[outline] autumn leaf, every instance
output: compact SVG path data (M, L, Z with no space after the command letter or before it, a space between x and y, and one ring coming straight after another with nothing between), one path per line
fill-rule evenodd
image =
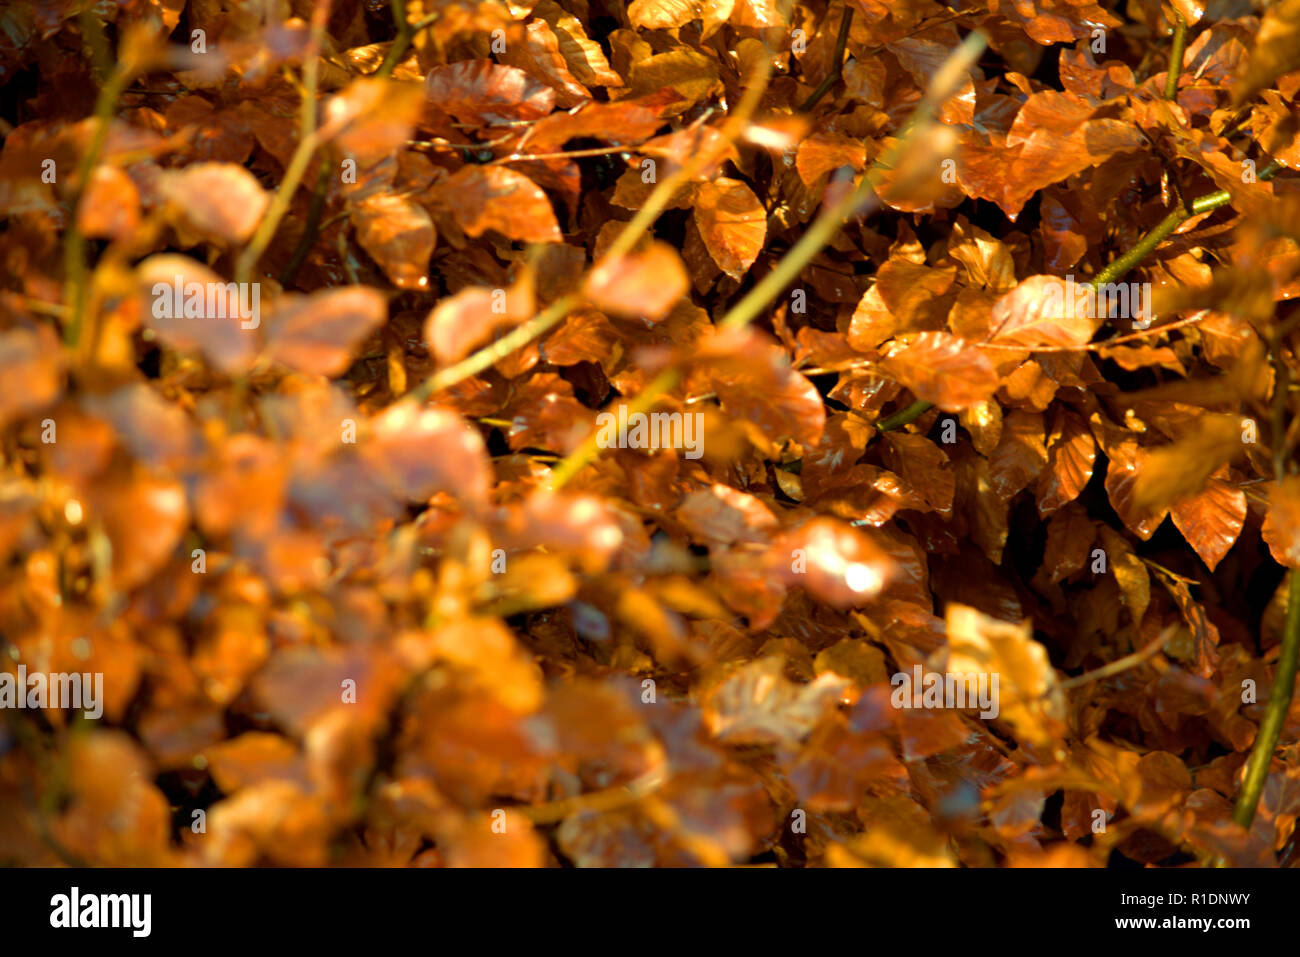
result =
M1300 478L1288 477L1279 482L1270 489L1267 514L1262 527L1262 535L1275 561L1288 568L1300 567Z
M769 553L774 575L788 585L801 585L822 599L840 607L862 603L878 594L894 573L892 561L867 536L851 527L829 519L815 519L773 540Z
M457 491L469 506L479 507L486 502L490 484L490 470L482 437L453 412L437 408L416 409L413 403L399 401L372 420L370 437L363 447L363 454L375 472L394 494L411 501L425 500L438 491Z
M635 252L602 262L587 275L584 291L593 304L610 313L657 320L662 319L689 289L689 278L680 258L671 247L663 243L654 243L643 252Z
M183 230L199 238L229 243L243 243L251 237L270 202L270 197L247 169L230 163L205 163L189 165L182 170L164 173L157 188L174 211L174 222Z
M961 338L942 332L924 332L906 338L902 347L890 353L881 364L881 369L911 390L918 399L932 403L947 411L958 411L985 401L997 388L999 379L993 364L982 352Z
M327 375L337 374L347 367L356 346L386 319L387 308L383 295L374 289L359 286L325 291L305 296L287 296L278 301L267 325L265 356L301 371Z
M90 238L124 239L139 226L141 208L139 191L129 176L115 167L101 165L94 169L78 207L78 224L83 234Z
M436 235L428 213L421 207L392 194L379 194L362 200L353 207L352 218L358 242L380 265L392 283L400 289L424 289L428 287L427 263L434 250Z
M779 657L771 656L743 666L709 690L703 700L704 714L712 733L721 739L737 743L795 743L808 735L819 720L835 706L848 682L834 673L824 674L808 685L795 685L782 674L783 664Z
M996 700L1000 719L1009 723L1024 741L1046 745L1055 739L1060 722L1064 720L1064 699L1055 672L1048 661L1046 650L1033 640L1028 623L1017 625L993 619L970 607L953 603L947 609L945 618L947 641L946 670L958 676L986 676L991 689L992 675L997 675Z
M679 95L686 105L697 103L706 98L720 87L717 63L712 57L686 47L680 47L638 61L631 66L629 85L635 94L647 94L669 89Z
M633 25L645 29L669 29L683 26L700 16L704 5L696 0L633 0L628 9L628 18Z
M710 254L719 267L734 279L740 279L755 261L764 244L766 233L766 211L747 185L739 181L722 177L700 185L695 194L694 207L695 222Z
M990 325L991 336L994 340L1027 347L1044 346L1078 346L1089 342L1099 325L1096 296L1090 287L1051 276L1037 275L1028 277L994 304Z
M411 138L413 129L419 118L423 99L420 85L413 83L394 83L363 77L356 80L326 102L321 137L329 142L345 160L351 160L364 169L390 158Z
M467 166L440 183L435 194L450 210L463 229L471 236L478 236L489 230L495 230L511 239L527 242L560 242L561 236L553 209L545 193L534 183L522 174L504 167Z
M0 396L0 424L7 424L15 418L40 409L57 397L61 389L61 378L55 337L46 328L32 329L15 328L0 334L0 368L7 384Z
M1261 89L1273 83L1280 75L1300 68L1300 4L1293 0L1282 0L1265 11L1249 58L1242 73L1232 89L1234 106L1243 103Z
M166 253L149 257L137 267L136 276L142 322L167 345L176 350L199 352L219 370L235 374L247 369L255 358L258 344L252 329L260 326L262 305L259 286L256 301L252 289L225 282L220 276L188 257Z
M1095 441L1084 420L1076 413L1063 408L1058 410L1048 441L1048 469L1039 478L1037 488L1038 509L1041 516L1050 514L1078 497L1091 479L1096 453Z
M439 360L445 364L457 361L488 340L496 330L516 324L531 315L534 307L532 292L525 284L516 283L508 289L491 289L483 287L469 287L439 301L426 320L424 335Z
M901 433L890 433L885 436L887 444L884 454L885 464L899 475L924 498L927 503L942 514L951 514L956 482L949 459L940 448L923 436Z
M1123 537L1106 526L1099 531L1108 570L1114 575L1134 623L1140 624L1150 602L1150 576L1145 565Z
M1170 515L1175 525L1212 572L1236 541L1242 529L1247 513L1247 500L1244 492L1219 479L1212 477L1203 491L1170 507Z
M522 70L512 66L501 66L485 60L466 60L457 63L436 67L427 74L425 85L426 96L441 110L464 122L475 124L509 123L519 120L537 119L550 113L556 103L554 91L533 80Z
M1200 492L1211 474L1241 451L1242 424L1236 416L1202 416L1193 431L1179 441L1152 451L1145 458L1143 467L1135 479L1133 489L1133 503L1139 510L1170 506Z

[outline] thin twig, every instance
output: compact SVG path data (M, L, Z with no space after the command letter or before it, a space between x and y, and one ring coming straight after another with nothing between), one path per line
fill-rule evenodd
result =
M311 42L305 56L303 70L304 81L303 100L300 117L299 141L283 179L251 240L236 261L235 278L241 285L250 281L253 269L273 237L281 221L290 208L293 196L305 173L312 156L320 141L316 120L319 67L319 53L331 2L326 0L314 9L311 27Z
M1233 820L1245 829L1250 827L1267 778L1270 764L1294 694L1298 659L1300 655L1300 575L1293 568L1289 574L1288 601L1284 635L1270 696L1246 769L1244 782L1233 810Z
M548 824L555 823L580 812L607 813L636 803L657 791L669 777L666 766L666 760L659 754L649 770L630 783L536 805L520 806L512 809L535 824Z
M1089 683L1116 675L1135 667L1158 653L1177 632L1177 626L1170 626L1162 631L1158 636L1139 649L1108 664L1088 672L1060 682L1060 690L1069 690Z
M1164 94L1164 98L1168 100L1176 99L1178 84L1186 45L1188 30L1188 23L1181 13L1175 11L1176 20L1173 35L1169 66Z
M393 42L379 68L373 76L377 78L386 78L391 74L404 55L416 35L436 22L440 15L436 12L429 14L413 25L407 20L404 0L391 0L394 22L398 30L398 35Z
M845 50L850 31L854 8L846 4L844 13L840 25L832 60L833 66L831 72L824 77L818 86L799 108L800 112L806 112L812 109L841 77Z
M322 158L318 168L318 177L304 226L303 234L289 261L278 280L282 288L288 288L293 282L298 272L319 236L320 224L328 186L330 165L327 158Z
M623 152L632 152L636 150L635 146L621 145L616 146L544 153L521 154L516 153L497 158L484 165L501 165L513 162L532 161L555 159L566 159L592 157Z
M88 297L84 237L80 229L78 212L81 200L104 148L116 105L123 91L134 78L134 70L131 64L121 61L109 73L98 94L94 113L95 127L91 141L77 168L75 191L70 200L70 215L64 238L65 300L70 309L69 321L64 327L64 341L71 349L76 349L80 341ZM80 21L98 67L106 57L106 44L98 17L87 6Z

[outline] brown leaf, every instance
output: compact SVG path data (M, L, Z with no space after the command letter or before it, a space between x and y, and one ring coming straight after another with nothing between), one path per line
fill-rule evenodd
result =
M1288 568L1300 568L1300 477L1287 476L1270 488L1268 510L1262 529L1262 535L1275 561Z
M1247 500L1244 492L1217 478L1211 478L1203 491L1170 507L1172 521L1212 572L1232 547L1241 531L1247 511Z
M1038 478L1037 497L1039 515L1045 517L1078 497L1091 479L1096 453L1095 441L1082 416L1061 406L1057 411L1051 433L1048 439L1048 469Z
M436 407L419 408L412 401L396 402L370 421L370 437L361 448L365 460L380 480L397 496L410 501L425 501L438 491L456 492L465 504L471 508L486 505L492 474L485 446L479 433L454 412Z
M436 240L433 224L427 212L420 206L404 198L383 192L366 198L352 206L351 218L357 232L357 241L376 261L393 284L401 289L423 290L429 288L428 261L433 252Z
M767 215L763 205L745 183L723 176L699 185L695 196L694 219L706 247L717 265L733 279L741 279L756 259L763 246L766 237Z
M546 21L551 27L558 41L560 52L569 68L580 83L590 86L621 87L625 85L623 80L610 66L600 45L589 38L580 19L573 15L551 0L543 0L532 9L533 15Z
M1030 347L1045 346L1079 346L1088 343L1100 325L1095 304L1096 296L1088 286L1046 275L1034 275L1023 281L994 304L990 327L992 339L1002 342Z
M802 586L815 596L838 607L861 605L877 595L894 573L894 563L868 536L849 525L827 518L816 518L774 539L769 547L769 559L773 575L785 584Z
M193 232L201 239L230 243L244 243L251 237L270 202L270 198L253 175L244 167L231 163L197 163L164 174L157 188L175 211L175 222L182 228Z
M418 84L362 77L355 80L326 102L321 133L345 159L353 159L360 168L366 169L392 157L400 150L404 149L421 114L425 93Z
M935 509L941 514L950 515L956 486L956 479L947 456L939 447L923 436L900 432L890 432L885 435L887 443L884 454L884 464L897 473Z
M1240 105L1260 90L1270 85L1281 75L1300 68L1300 2L1296 0L1280 0L1265 11L1248 61L1232 89L1233 105Z
M993 364L984 354L961 338L942 332L924 332L906 338L904 347L890 354L880 365L881 370L910 389L917 399L929 402L947 411L955 412L980 403L989 398L997 389L999 378Z
M627 8L628 20L635 26L646 30L669 29L683 26L701 16L701 8L705 5L698 0L634 0Z
M635 94L644 94L669 89L679 95L683 101L678 108L687 107L707 98L721 86L717 61L684 45L675 49L639 60L632 65L629 84Z
M138 228L140 216L140 196L135 184L125 172L113 166L100 165L93 170L85 191L78 205L78 225L87 238L125 239Z
M1108 570L1114 575L1134 623L1139 625L1150 602L1150 576L1145 565L1123 537L1105 525L1100 528L1100 539L1105 551Z
M93 495L96 510L102 515L106 532L112 544L112 567L114 582L119 589L127 591L146 582L169 561L189 522L189 510L183 486L178 481L139 476L118 478L95 487Z
M609 313L654 321L664 318L689 290L689 278L680 257L672 247L663 242L654 242L642 251L630 253L615 259L605 258L587 275L583 291L593 304Z
M0 425L7 425L14 419L40 409L52 402L59 396L62 386L57 339L47 327L40 326L33 329L13 328L0 334L0 374L6 386L0 391Z
M425 89L429 100L441 110L464 122L485 125L537 119L549 114L555 108L555 92L532 78L516 67L499 65L487 60L466 60L432 69L426 77Z
M1149 452L1134 482L1133 501L1135 507L1142 510L1168 507L1202 491L1211 474L1242 451L1242 427L1240 417L1228 415L1205 415L1198 420L1193 430L1176 442Z
M535 308L532 291L526 283L517 283L506 289L471 286L439 301L426 320L424 335L441 364L456 362L487 342L498 329L515 325L529 317Z
M450 210L466 233L476 237L491 229L511 239L531 243L555 243L561 241L561 234L550 202L543 190L521 173L499 166L466 166L437 186L435 194Z
M525 23L522 42L516 41L508 44L502 58L505 63L521 69L531 77L540 81L555 90L557 104L565 109L591 99L590 93L571 72L560 48L560 41L548 23L538 18Z
M136 280L140 295L142 321L167 345L182 351L198 351L219 370L231 374L245 371L255 359L258 343L252 330L260 325L262 304L260 283L251 283L243 287L225 281L202 265L187 257L166 253L149 257L137 267Z
M973 608L953 603L946 608L947 651L946 670L957 675L987 675L991 688L993 675L998 675L995 699L998 705L998 718L1009 723L1023 740L1044 745L1050 744L1059 734L1058 728L1065 716L1065 702L1056 674L1049 662L1045 648L1032 639L1032 630L1027 623L1016 625L990 618Z
M734 744L795 744L807 736L821 719L833 709L849 682L832 672L827 672L808 685L796 685L783 676L783 661L778 656L769 656L740 667L705 693L701 702L706 723L713 736Z
M755 423L771 438L790 437L804 445L815 445L820 439L826 420L826 408L817 389L807 377L792 368L783 350L759 336L743 334L736 339L745 343L753 343L753 348L746 347L709 370L709 378L721 406L728 414ZM714 341L720 342L728 337L721 332Z
M387 306L384 296L377 290L362 285L321 291L307 296L286 295L278 301L267 328L265 354L269 358L303 372L330 376L343 372L351 362L353 349L387 319Z

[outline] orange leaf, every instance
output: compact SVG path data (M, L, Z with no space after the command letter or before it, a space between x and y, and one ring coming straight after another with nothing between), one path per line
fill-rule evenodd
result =
M467 234L477 237L491 228L511 239L523 242L552 243L561 241L561 234L550 202L543 190L521 173L499 166L466 166L434 188L436 195L450 210Z
M180 170L164 172L158 189L174 211L174 221L183 229L192 230L202 239L241 244L251 238L271 199L253 175L244 167L231 163L200 163L187 166Z
M1090 340L1101 323L1096 318L1095 293L1087 286L1047 275L1037 275L1027 278L993 305L990 329L994 340L1028 347L1045 346L1082 346Z
M720 268L734 279L741 279L756 259L763 246L766 235L767 214L762 204L745 183L725 177L700 184L695 197L695 221L709 253Z
M961 338L943 332L923 332L907 338L905 345L880 363L880 370L909 388L918 399L929 402L947 411L959 411L988 399L997 390L999 378L992 362L979 350Z
M1241 531L1247 511L1247 502L1244 492L1219 479L1211 478L1205 489L1193 497L1171 506L1170 513L1174 524L1210 569L1214 570L1233 545Z
M679 255L670 245L655 241L642 252L634 252L613 260L605 259L590 272L583 291L593 304L610 313L655 321L664 318L689 289L689 278Z
M1289 476L1273 486L1270 492L1268 511L1262 527L1262 534L1275 561L1288 568L1300 568L1300 477Z
M307 296L287 295L277 302L267 329L266 356L302 372L324 375L335 375L346 369L356 346L387 319L387 307L384 296L377 290L362 285L321 291Z

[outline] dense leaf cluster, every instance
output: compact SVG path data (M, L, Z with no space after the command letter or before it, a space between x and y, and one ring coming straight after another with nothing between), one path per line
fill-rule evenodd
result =
M1293 863L1300 801L1300 706L1275 705L1281 738L1244 828L1232 815L1277 675L1285 675L1286 569L1300 565L1300 480L1294 469L1300 233L1300 3L935 0L406 0L127 0L91 4L13 0L0 20L0 671L103 674L103 718L9 706L0 712L0 864L1064 866ZM896 694L900 675L996 675L996 716L961 708ZM600 440L600 425L662 414L661 442ZM954 54L974 32L988 41L978 57Z

